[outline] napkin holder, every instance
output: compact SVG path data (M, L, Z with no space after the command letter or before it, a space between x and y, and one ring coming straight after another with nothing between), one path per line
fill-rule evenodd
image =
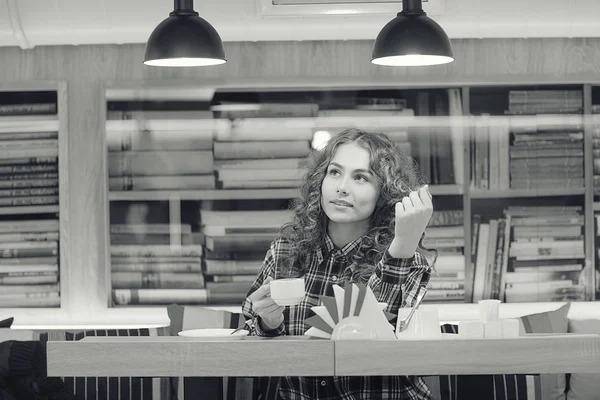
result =
M312 307L315 315L306 319L304 323L310 327L304 335L334 340L362 340L366 339L383 340L391 340L396 339L394 328L389 321L397 316L384 311L387 304L378 302L371 288L364 284L357 284L353 283L342 286L333 285L334 297L326 296L321 296L321 305Z

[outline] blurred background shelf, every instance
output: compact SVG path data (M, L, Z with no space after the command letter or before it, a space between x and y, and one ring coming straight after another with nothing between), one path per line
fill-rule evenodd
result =
M470 195L472 199L482 199L505 198L536 197L572 196L583 195L585 194L585 188L559 188L555 189L519 189L497 190L486 190L488 191L479 190L471 191Z
M258 189L204 190L163 190L109 191L109 200L132 201L165 201L173 199L186 200L225 200L248 199L287 199L296 198L299 193L299 189L289 188L283 188L279 189ZM463 195L463 187L459 185L431 185L430 188L431 195Z
M299 192L298 189L291 189L286 188L282 189L261 189L247 190L243 189L235 190L167 190L145 191L110 191L108 200L152 201L156 201L176 199L183 200L224 200L247 199L277 199L296 198Z

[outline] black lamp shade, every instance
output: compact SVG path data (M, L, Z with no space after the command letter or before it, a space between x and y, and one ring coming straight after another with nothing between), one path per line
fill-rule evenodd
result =
M204 19L196 15L171 15L157 26L151 34L146 44L144 65L181 67L218 65L226 62L222 40L216 30Z
M371 62L378 65L399 66L434 65L449 63L454 60L452 48L449 38L439 24L423 13L419 15L405 15L401 12L391 21L384 26L377 37L373 49Z

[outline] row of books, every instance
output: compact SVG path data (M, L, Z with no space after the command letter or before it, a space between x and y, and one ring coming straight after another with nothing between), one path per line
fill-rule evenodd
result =
M9 130L0 132L0 214L4 215L46 212L57 212L59 201L58 159L58 132L53 130L49 131L30 132L26 131L22 132L15 129L15 133Z
M550 113L570 114L575 113L581 113L583 110L583 94L582 90L509 90L508 99L508 108L505 114L518 115L526 115Z
M593 119L591 125L592 129L593 177L593 187L595 202L600 194L600 119L597 115L593 115ZM596 285L595 290L597 299L600 292L600 251L597 250L595 266L595 279ZM600 243L600 214L595 214L596 247L598 247L598 243ZM594 104L592 107L592 114L600 114L600 105Z
M57 102L36 102L34 103L24 102L22 103L16 103L0 104L0 117L13 116L27 116L56 115L57 111Z
M423 299L424 303L455 302L465 302L465 258L464 249L465 245L464 236L464 212L460 210L445 210L441 211L435 211L425 232L424 247L437 250L437 256L429 282L427 295Z
M499 131L500 144L495 152L501 165L509 165L510 189L544 189L557 187L568 188L580 188L584 186L583 159L583 124L581 114L583 110L583 90L509 90L507 115L535 115L535 126L522 126L517 129L512 129L511 141L508 152L509 159L505 159L505 136ZM500 189L505 188L506 171L494 174L499 177L495 181L490 173L491 182L498 182ZM490 151L490 166L492 161L494 151Z
M585 260L583 237L583 217L580 206L548 206L540 207L516 206L505 209L503 217L483 221L478 215L474 216L471 262L466 262L464 251L464 227L462 223L462 211L436 212L436 216L447 214L427 227L424 247L437 249L438 255L429 285L428 302L476 301L488 298L495 298L510 302L585 300L585 284L579 281ZM203 246L184 246L174 254L174 247L157 245L135 247L123 245L112 246L112 274L114 299L121 304L132 304L136 301L163 304L175 301L223 304L227 303L240 304L255 278L270 242L277 234L266 224L261 228L245 221L243 230L233 225L234 218L227 219L227 212L203 212L205 241ZM265 220L265 214L256 212L256 220ZM211 225L211 218L217 218L219 225ZM137 293L132 298L122 293ZM275 217L272 226L280 224ZM285 220L285 212L280 212L280 217ZM244 212L230 212L240 215Z
M163 101L158 107L141 107L135 102L127 104L109 101L107 105L107 120L136 120L141 121L153 119L222 119L236 123L243 119L249 119L312 118L332 116L331 109L335 110L335 115L339 115L341 111L348 111L348 115L352 115L350 111L356 110L364 114L376 115L381 112L400 112L407 107L407 101L401 98L379 97L362 97L346 96L342 98L337 95L335 101L326 107L322 107L318 102L312 101L300 102L291 100L283 102L266 101L260 102L229 100L218 100L216 104L196 104L193 110L161 110L165 105Z
M145 237L155 236L161 231L167 234L154 241L168 241L175 231L177 237L181 237L180 242L187 242L182 238L194 236L199 239L191 245L175 246L171 243L150 245L134 244L127 245L121 244L111 246L113 297L116 304L143 304L147 302L166 304L171 302L223 304L228 303L241 304L258 272L270 244L277 234L279 227L291 219L291 212L284 210L246 211L216 211L200 210L196 226L200 226L199 232L192 232L190 223L175 228L171 225L111 225L111 234L130 235L145 229ZM128 296L134 292L134 297Z
M473 302L483 299L499 299L506 302L523 302L585 300L585 285L579 279L585 263L582 206L510 206L504 210L503 217L484 221L477 215L473 222L474 250L470 266L473 278L467 282L471 286Z
M129 235L138 237L141 230L149 229L148 237L157 235L179 237L173 244L164 240L153 240L154 244L110 244L112 297L116 305L131 304L164 304L194 302L198 292L204 293L204 278L201 267L202 246L195 244L182 244L181 238L187 234L179 232L173 232L174 226L159 224L111 226L111 234L116 231L121 236Z
M600 195L600 124L598 124L599 121L594 120L594 124L592 128L592 142L593 163L594 195L596 196Z
M506 113L510 114L535 113L527 118L516 120L506 120L485 114L478 118L474 131L474 139L471 143L471 187L475 189L488 190L553 188L557 186L569 188L580 188L584 186L583 149L583 117L579 114L566 114L566 110L580 111L580 103L572 99L576 95L558 94L554 97L544 98L545 93L530 92L515 96Z
M306 117L253 118L251 113L228 121L223 125L209 119L204 111L111 111L106 125L109 156L109 185L112 190L158 190L298 187L303 176L307 156L312 148L318 147L318 134L326 130L330 136L347 126L382 131L401 145L401 151L410 157L414 155L432 184L447 184L460 183L462 175L462 132L454 130L452 138L437 131L443 128L408 127L402 118L418 115L458 115L462 113L459 91L453 89L431 100L424 92L415 110L403 106L390 110L385 108L371 109L317 110L299 107L309 115L322 118L332 125L317 126ZM297 104L273 103L273 107L285 114L284 109L290 109L289 113L294 114ZM396 122L380 126L378 122L387 120ZM236 107L249 106L253 104L237 104ZM266 105L261 103L260 110L265 110Z
M116 305L139 304L167 304L174 302L209 304L241 304L256 277L271 242L276 237L280 226L291 220L292 214L290 210L218 211L200 209L198 224L203 239L202 244L174 246L170 244L159 245L123 244L111 245L111 277L114 301ZM464 300L464 256L460 253L447 251L438 256L436 268L439 275L432 279L428 300ZM447 247L449 239L455 245L464 246L464 241L457 238L464 236L462 210L435 212L428 230L425 247ZM120 225L112 224L111 234L118 233L122 235L139 233L143 230L146 235L157 234L161 231L179 235L183 232L191 233L191 225L176 227L169 225Z
M584 250L582 206L509 206L501 217L484 221L478 214L473 217L473 242L471 255L467 258L464 252L464 220L462 210L436 211L427 230L423 246L437 249L437 258L430 282L426 302L469 301L494 298L509 302L585 300L585 285L579 281L585 258ZM174 246L164 245L142 246L120 245L112 246L113 290L137 290L137 296L126 301L171 302L180 298L168 297L158 300L158 293L171 294L178 289L186 293L204 293L201 303L240 303L255 278L270 243L277 233L277 229L292 216L286 210L252 211L200 211L200 232L204 238L203 245L182 245L177 253L173 254ZM141 289L153 291L152 296L143 300L139 295Z
M59 270L59 226L58 219L38 219L24 220L0 221L0 307L60 307Z
M59 197L58 142L59 134L56 123L57 104L53 101L27 104L0 104L0 212L2 216L0 222L0 307L60 307L60 273ZM27 116L22 126L16 116Z

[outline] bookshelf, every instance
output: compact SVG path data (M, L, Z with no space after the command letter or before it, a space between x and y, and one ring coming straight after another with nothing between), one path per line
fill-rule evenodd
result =
M24 84L0 85L0 287L0 308L7 309L61 308L68 296L68 272L66 250L68 189L66 116L67 112L66 83L36 82Z
M230 224L245 225L219 213L234 212L251 219L268 211L273 219L263 219L260 223L275 225L285 220L284 211L298 192L297 168L319 131L335 132L349 126L386 132L416 159L434 194L436 211L428 229L428 244L441 250L436 268L442 273L430 282L429 303L447 305L469 303L479 298L500 297L508 302L589 301L596 297L594 209L600 202L593 189L594 179L585 166L591 161L593 124L587 121L595 98L600 107L600 88L582 84L496 85L397 87L390 85L304 85L272 87L231 87L224 85L189 87L169 86L163 82L159 85L110 83L105 91L108 206L107 259L112 259L109 307L152 306L177 302L218 306L239 305L266 252L274 227L248 222L247 228L254 228L254 242L236 243L209 237L206 220L217 227L226 217ZM134 238L135 229L147 236L150 229L163 229L161 238L148 239L174 248L199 250L186 261L197 276L181 285L158 277L154 266L126 266L123 243L148 246L142 234ZM240 261L239 279L215 273L214 260L221 244L225 252L240 253L227 261ZM189 296L163 298L143 300L135 289L158 289L162 284L172 289L183 289L182 285L192 285ZM547 219L558 215L571 220L570 235L544 234ZM144 168L151 161L132 161L135 152L155 152L159 164ZM138 274L116 284L116 288L124 290L122 299L115 293L115 272L125 272L126 267ZM190 151L203 152L204 159L186 163L183 158ZM265 149L276 141L286 142L273 149L285 149L285 154L267 153ZM146 178L161 173L170 178L152 182ZM568 246L574 253L558 253L554 246ZM266 162L269 158L287 159L281 164ZM256 151L240 156L240 151L255 147ZM570 222L556 221L559 231ZM128 248L129 256L142 249ZM153 253L147 249L144 258Z
M600 86L596 85L591 85L587 87L585 99L588 110L588 114L586 120L586 139L591 142L589 154L586 165L586 170L589 170L592 175L590 179L591 183L588 187L594 188L588 192L593 204L593 219L591 222L590 246L594 249L593 259L595 260L594 267L595 272L594 276L595 280L595 284L596 298L600 298L600 254L597 249L600 244L600 162L600 120L598 114L600 114Z

